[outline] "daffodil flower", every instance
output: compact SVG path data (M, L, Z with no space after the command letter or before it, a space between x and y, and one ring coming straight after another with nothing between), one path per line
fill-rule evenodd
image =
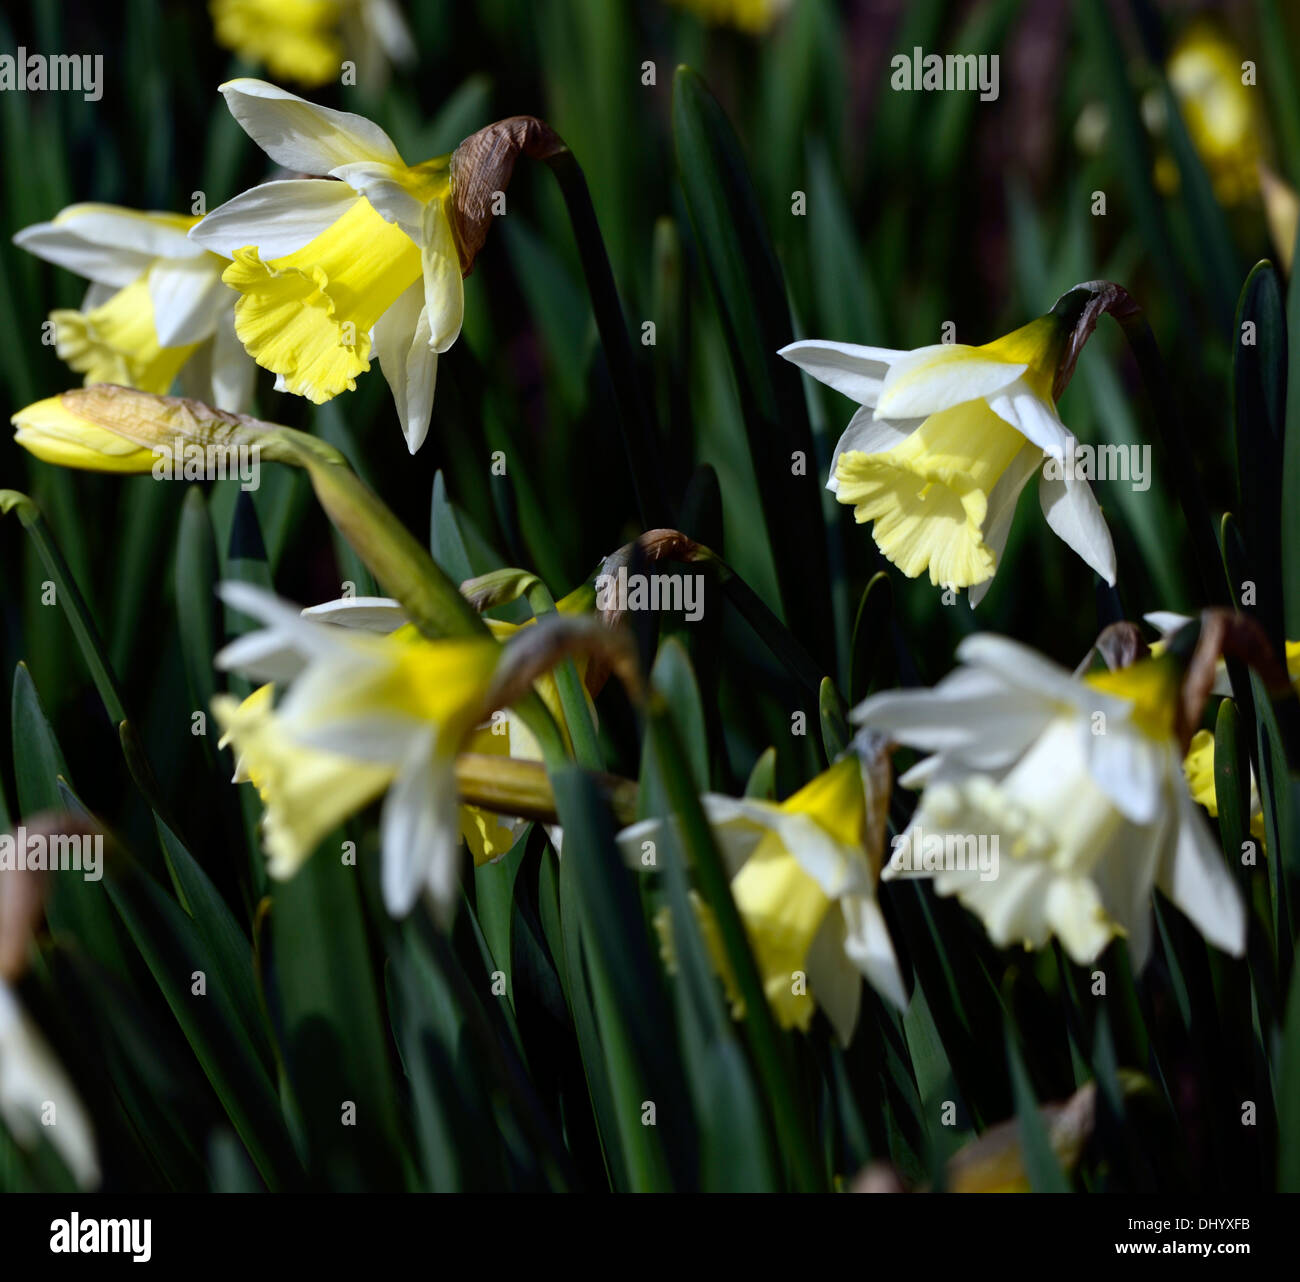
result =
M1243 83L1243 53L1210 22L1201 21L1192 23L1174 45L1165 70L1193 144L1212 181L1216 198L1225 205L1239 204L1257 191L1259 182L1257 164L1264 152L1266 129L1254 88ZM1163 191L1175 191L1179 185L1177 165L1172 155L1165 153L1157 158L1156 181ZM1164 129L1165 100L1154 89L1143 101L1144 114L1158 133Z
M396 600L380 597L344 597L304 609L304 617L382 634L393 633L409 624L404 611ZM460 805L460 828L477 867L495 862L508 854L529 821L495 813L473 805ZM511 708L495 710L492 718L476 727L462 748L466 752L536 761L544 760L541 749L531 731ZM554 675L548 672L539 676L533 684L569 743L569 732ZM484 621L495 639L503 643L535 619L521 625L486 617ZM556 603L562 613L576 606L581 590ZM560 828L552 826L547 829L557 850L561 844ZM588 660L583 656L576 661L580 679L584 678ZM590 712L595 715L594 702L583 687Z
M793 0L672 0L678 6L694 12L701 20L713 25L730 26L751 35L762 35L792 7Z
M863 975L882 996L902 1009L907 998L891 940L875 895L876 873L865 847L867 810L860 769L856 758L846 756L781 804L707 794L701 799L731 878L731 891L751 946L773 1014L783 1027L807 1030L817 1007L823 1008L841 1041L847 1045L857 1021ZM731 998L734 1015L743 1016L743 1006L711 917L697 899L705 941ZM658 839L662 821L648 818L623 830L617 840L632 865L641 866L643 843ZM667 957L672 960L671 925L663 915L657 924Z
M67 1166L81 1189L97 1186L100 1178L94 1136L87 1113L77 1091L40 1030L23 1009L9 985L0 978L0 1117L16 1141L25 1148L34 1148L42 1136L48 1139Z
M179 378L184 393L237 412L250 403L255 369L235 336L233 297L220 278L228 262L189 240L186 234L198 219L177 214L139 211L107 205L77 204L62 210L53 221L28 226L14 236L15 245L92 281L80 310L60 309L51 312L57 354L90 383L113 383L162 394Z
M217 42L250 61L263 63L274 76L316 88L340 77L345 54L372 88L384 84L388 63L407 64L414 60L415 48L399 6L392 0L212 0L211 10Z
M1216 947L1237 956L1245 950L1246 920L1242 900L1206 822L1188 792L1173 724L1182 670L1170 654L1079 680L1025 646L981 633L963 640L957 651L961 666L931 690L882 692L857 707L852 719L931 755L902 777L904 786L925 785L912 825L896 842L883 876L932 875L937 893L956 896L981 919L994 944L1041 948L1055 935L1077 963L1094 962L1113 936L1126 936L1135 966L1142 967L1150 952L1151 891L1158 886ZM998 841L994 876L968 856L980 837Z
M459 832L454 760L473 729L491 710L493 678L503 650L492 638L425 640L409 625L382 637L314 621L271 595L245 584L225 583L220 592L227 604L267 625L232 642L217 657L217 665L288 690L274 707L272 691L257 692L241 705L220 699L213 709L237 755L236 777L254 781L266 807L265 837L275 873L288 876L339 821L381 793L385 793L381 818L382 886L386 906L394 916L405 916L425 890L442 921L450 920L457 896Z
M883 554L911 578L928 571L932 584L969 589L972 607L983 597L999 564L1021 490L1047 458L1073 463L1074 440L1057 415L1052 392L1065 326L1049 314L986 346L942 344L904 351L806 339L781 348L780 355L861 405L836 446L828 485L841 503L852 505L857 522L874 521L873 536ZM1066 466L1040 474L1039 497L1048 525L1108 583L1115 582L1115 556L1109 532L1088 482Z
M1193 799L1213 817L1218 817L1217 787L1214 765L1214 734L1202 728L1193 735L1183 762L1184 773ZM1189 617L1172 612L1158 611L1145 614L1144 619L1163 634L1151 647L1152 654L1162 653L1167 646L1169 636L1192 621ZM1253 836L1262 841L1265 835L1265 821L1257 781L1252 767L1250 777L1249 807L1250 811L1250 830ZM1287 671L1293 685L1300 694L1300 642L1286 641L1285 646ZM1231 697L1232 691L1226 664L1220 659L1217 664L1211 694Z
M409 450L414 453L425 439L431 415L438 359L458 338L463 316L462 266L448 210L451 187L449 156L408 167L384 131L364 117L318 106L260 80L240 79L220 87L232 114L253 140L286 170L323 176L270 182L245 192L208 214L190 233L191 240L232 260L222 279L240 295L234 309L236 333L255 362L277 375L279 387L320 404L354 387L376 354L393 393Z

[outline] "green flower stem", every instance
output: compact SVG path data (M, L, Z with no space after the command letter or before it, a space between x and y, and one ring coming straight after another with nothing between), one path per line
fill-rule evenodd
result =
M559 184L574 233L618 407L621 432L631 472L641 524L645 529L669 524L669 508L660 471L654 426L640 387L630 339L609 260L583 171L574 154L565 147L546 160Z
M487 635L486 624L431 555L372 490L355 474L339 452L307 434L282 428L272 434L276 452L263 451L269 457L306 468L318 499L331 520L386 592L397 600L422 633L431 637Z
M576 762L589 770L602 770L604 764L597 734L585 696L581 679L572 658L564 658L555 669L556 683ZM527 588L526 596L535 616L540 620L544 615L557 613L555 603L548 589L539 579Z

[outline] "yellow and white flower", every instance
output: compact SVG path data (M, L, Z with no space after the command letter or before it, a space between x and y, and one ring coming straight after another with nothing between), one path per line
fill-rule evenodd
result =
M371 354L377 356L394 396L408 447L413 454L425 439L431 415L438 359L458 338L463 317L463 287L460 257L448 211L451 189L449 156L408 167L384 131L364 117L318 106L260 80L240 79L220 87L232 114L253 140L284 169L321 177L270 182L245 192L211 212L189 233L193 241L232 260L222 279L240 295L234 309L236 333L256 363L278 375L278 386L320 404L355 386L355 378L369 369Z
M227 262L186 238L197 218L163 212L143 212L109 205L77 204L64 209L50 222L31 225L14 235L14 244L92 281L80 310L58 309L51 313L58 355L90 383L115 383L165 395L179 377L183 393L235 412L248 408L256 370L235 336L233 298L221 279Z
M1166 72L1192 142L1211 179L1216 198L1225 205L1237 205L1255 193L1259 184L1257 165L1264 155L1266 127L1255 87L1244 83L1243 52L1210 22L1193 22L1178 40L1169 57ZM1166 153L1157 157L1156 180L1164 191L1178 189L1178 168L1172 156ZM1157 134L1164 129L1164 99L1154 91L1143 102L1144 114Z
M23 1009L9 985L0 978L0 1117L18 1144L32 1149L44 1135L59 1154L81 1189L97 1186L100 1176L93 1131L84 1106L72 1082L38 1027Z
M1022 645L990 634L967 637L957 649L961 666L931 690L882 692L857 707L852 718L930 755L901 778L905 786L925 785L912 825L882 875L932 875L939 895L955 895L982 920L994 944L1041 948L1055 935L1078 964L1094 962L1114 935L1126 937L1136 967L1150 955L1151 892L1156 886L1187 915L1211 944L1241 956L1247 935L1244 905L1214 838L1188 792L1173 719L1181 680L1180 664L1168 655L1079 679ZM997 869L991 878L960 855L976 837L997 838ZM919 829L926 850L932 837L944 839L944 854L918 859L908 842Z
M424 891L442 920L450 920L457 896L459 829L454 759L475 727L490 712L493 680L502 650L490 637L427 640L408 625L382 636L314 621L270 594L245 584L225 583L220 592L226 603L266 625L230 643L217 657L217 665L288 690L273 708L271 690L258 691L242 704L221 697L213 709L237 755L236 778L254 781L267 807L264 832L274 875L289 876L338 821L385 792L381 819L382 887L386 906L395 917L407 914Z
M674 4L693 12L703 21L712 25L729 26L752 35L762 35L792 7L794 0L673 0Z
M818 1006L824 1010L841 1041L847 1045L857 1021L863 975L882 996L900 1008L906 1007L905 989L891 941L876 895L876 872L865 846L867 813L860 768L855 756L844 757L781 804L707 794L701 799L731 878L731 891L749 940L771 1008L781 1027L807 1029ZM696 900L705 939L739 1018L744 1010L710 913ZM662 821L648 818L621 831L618 840L628 862L641 868L642 843L658 839ZM667 957L672 958L670 924L662 914L657 924Z
M861 523L874 521L873 536L883 554L911 578L926 571L934 585L969 589L972 607L983 597L998 567L1021 490L1047 458L1073 462L1074 440L1058 416L1051 393L1065 329L1049 314L984 347L948 343L905 351L805 339L782 348L780 355L861 405L835 449L828 486ZM1049 527L1109 584L1115 582L1115 554L1108 529L1088 482L1067 466L1040 474L1039 498Z
M385 597L344 597L304 609L303 616L336 625L385 634L394 633L409 623L399 602ZM462 803L460 808L460 827L476 866L496 862L510 851L529 821ZM514 710L508 708L476 727L463 746L464 752L542 762L544 756L534 736ZM547 671L536 679L534 686L568 742L569 731L554 674ZM486 617L484 621L495 639L504 643L521 629L535 623L516 624ZM563 837L558 825L548 827L554 847L559 851ZM574 607L580 593L556 603L561 613ZM576 660L580 679L584 677L588 660L583 656ZM584 688L589 710L595 715L594 702Z
M372 88L385 83L389 63L408 64L415 60L415 47L399 6L392 0L211 0L210 7L217 41L249 61L263 63L274 76L315 87L340 79L344 58L356 64L359 73Z

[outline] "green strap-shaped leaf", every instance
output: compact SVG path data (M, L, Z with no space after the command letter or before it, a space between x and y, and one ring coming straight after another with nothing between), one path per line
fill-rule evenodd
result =
M813 440L798 371L776 353L794 338L781 272L772 248L737 139L720 105L694 70L680 66L674 82L673 117L678 166L695 235L726 334L749 433L749 444L775 557L785 618L825 671L832 669L833 645L825 533L821 512L822 479L816 472Z
M1007 1061L1011 1079L1021 1145L1021 1152L1026 1174L1033 1192L1050 1193L1066 1193L1070 1191L1069 1185L1052 1148L1047 1128L1040 1113L1034 1090L1017 1044L1015 1030L1008 1021L1005 1037Z
M1232 384L1238 490L1237 507L1256 591L1254 604L1248 608L1264 626L1279 655L1283 652L1282 531L1283 453L1287 392L1288 326L1277 274L1270 263L1260 262L1250 271L1239 297L1233 341ZM1240 579L1233 582L1234 593L1240 592Z

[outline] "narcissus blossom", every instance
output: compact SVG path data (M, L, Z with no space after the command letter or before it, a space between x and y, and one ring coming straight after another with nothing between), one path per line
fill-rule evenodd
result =
M388 62L403 64L414 61L414 45L399 6L392 0L212 0L210 7L217 41L251 62L262 62L274 76L314 87L341 79L344 59L353 62L372 87L385 81Z
M763 34L792 7L794 0L672 0L680 7L690 10L704 21L714 25L730 26L753 35Z
M866 847L867 809L859 763L852 756L843 758L781 804L707 794L701 799L731 877L731 891L747 934L772 1012L783 1027L807 1030L818 1006L823 1009L842 1042L848 1044L858 1017L863 975L883 997L901 1008L906 1005L905 988L875 891L878 874ZM700 899L696 901L704 937L739 1018L744 1009L712 918ZM641 867L642 843L658 839L662 821L650 818L622 830L619 843L630 863ZM664 918L658 924L667 955L672 956L671 924Z
M240 295L235 308L236 334L259 365L277 374L280 387L320 404L354 386L376 355L391 387L409 449L414 452L425 439L431 415L438 359L458 338L463 316L462 267L448 209L451 187L449 156L408 167L384 131L361 116L321 107L260 80L240 79L220 87L233 116L266 154L288 170L321 177L270 182L245 192L211 212L190 232L191 240L233 260L221 278Z
M179 379L182 392L229 410L244 410L250 402L255 369L234 334L233 296L220 279L229 262L186 238L198 219L178 214L138 211L109 205L77 204L62 210L53 221L31 225L14 235L15 244L92 282L80 309L56 309L50 313L58 355L90 383L112 383L163 394Z
M873 537L884 555L911 578L927 571L933 584L970 590L971 605L978 604L998 567L1021 490L1048 457L1072 464L1074 440L1057 415L1052 389L1066 332L1066 324L1049 314L988 345L942 344L904 351L806 339L786 346L779 354L861 405L836 447L828 486L842 503L853 506L858 523L873 522ZM1115 556L1108 528L1087 481L1067 465L1041 472L1039 498L1049 526L1109 584L1115 582Z
M956 652L962 665L931 690L884 692L870 697L852 714L857 721L931 754L900 781L925 787L910 829L892 853L882 876L932 875L937 893L956 896L981 919L994 944L1041 948L1055 935L1076 963L1091 964L1114 936L1126 937L1136 967L1145 963L1150 951L1152 889L1158 887L1188 916L1210 943L1236 956L1245 949L1246 920L1243 902L1210 830L1188 791L1173 722L1183 669L1171 654L1137 662L1128 668L1076 678L1030 649L1002 638L980 633L963 641ZM997 874L989 877L962 855L970 838L997 838ZM910 837L919 830L924 839L945 838L944 856L918 860Z
M378 795L385 792L381 821L382 885L386 907L395 916L404 916L426 890L442 920L451 918L457 892L459 831L454 760L472 731L491 710L493 679L503 648L489 637L425 640L409 625L383 636L312 621L274 596L245 584L226 583L220 591L225 602L266 625L230 643L217 657L218 665L286 689L274 707L271 690L259 691L242 704L221 698L213 708L237 757L236 778L253 781L267 808L264 833L273 873L289 876L336 823Z
M357 628L380 634L390 634L410 625L399 602L384 597L352 597L333 600L303 610L304 617L345 627ZM473 804L460 805L460 828L476 866L495 862L509 852L527 824L526 820L489 811ZM495 710L492 717L475 727L462 747L465 752L542 762L544 756L532 733L512 709ZM532 685L556 721L567 744L571 736L553 672L543 672ZM483 618L494 638L503 643L536 620L519 625L487 617ZM584 599L580 590L556 603L561 613L577 610ZM575 660L579 678L584 680L589 659L584 655ZM595 715L595 705L584 686L584 693L590 714ZM559 847L559 829L553 829L553 844Z
M1257 164L1264 154L1266 129L1254 82L1246 83L1243 52L1210 22L1193 22L1175 43L1165 70L1192 142L1210 177L1218 200L1227 205L1238 204L1255 193L1259 184ZM1178 169L1172 156L1166 153L1157 159L1156 180L1166 192L1178 187ZM1165 101L1153 93L1144 100L1144 110L1159 133L1164 128Z

